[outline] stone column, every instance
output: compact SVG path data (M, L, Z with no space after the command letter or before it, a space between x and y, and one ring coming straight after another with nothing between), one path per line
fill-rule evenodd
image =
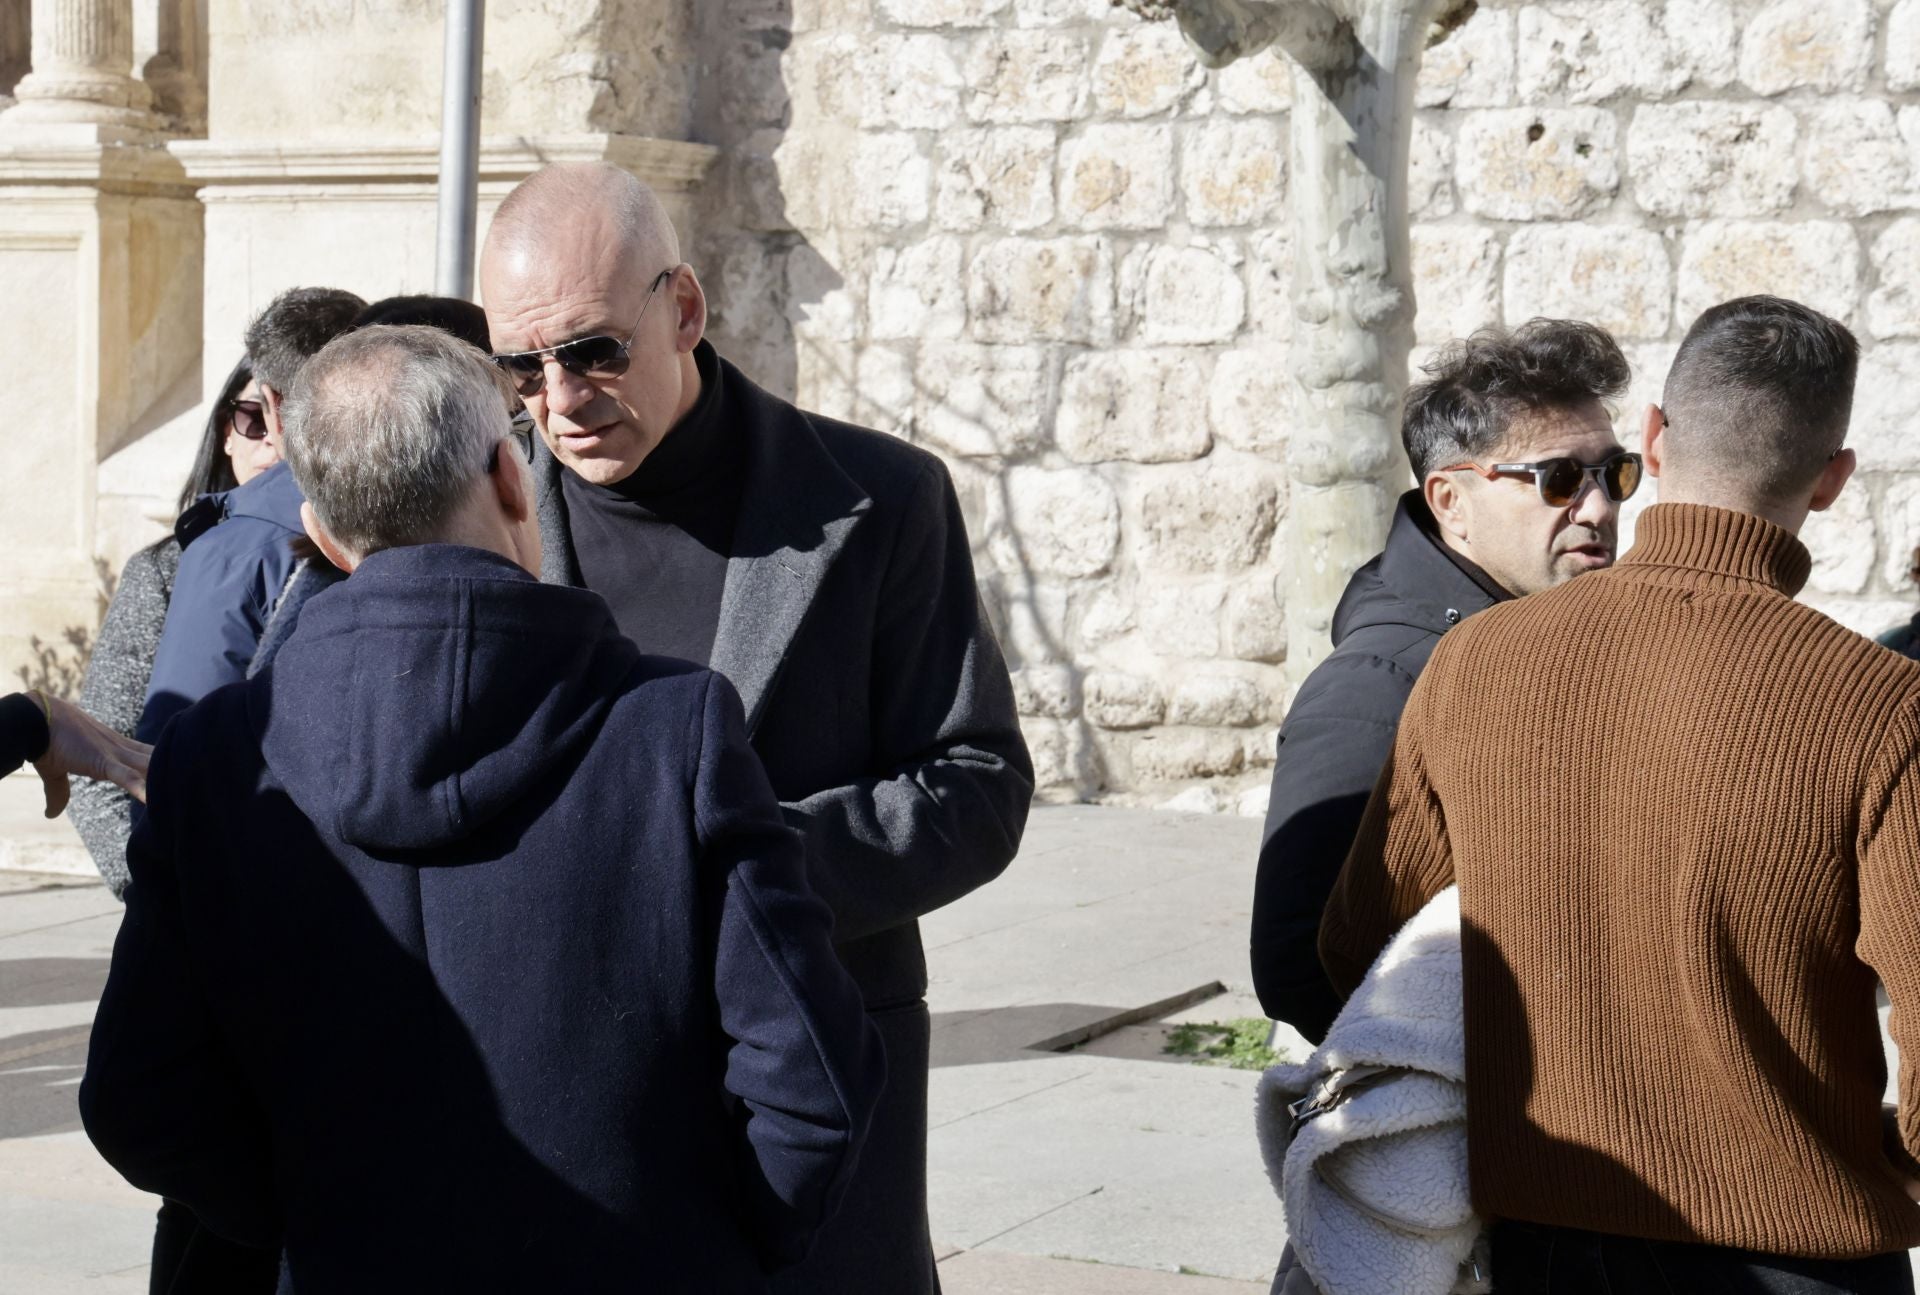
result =
M31 22L31 71L14 90L18 103L0 118L0 128L33 123L77 123L145 131L155 127L147 88L132 77L133 25L131 0L33 0Z

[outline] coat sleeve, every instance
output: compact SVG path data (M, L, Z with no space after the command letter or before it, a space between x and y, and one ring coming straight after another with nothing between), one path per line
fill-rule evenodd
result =
M1343 1001L1327 978L1317 950L1321 918L1345 858L1356 837L1369 796L1390 754L1401 710L1414 677L1377 656L1331 657L1307 679L1282 726L1255 886L1250 954L1254 987L1268 1016L1289 1023L1314 1042L1323 1039Z
M729 1040L723 1079L739 1123L734 1157L749 1229L769 1270L789 1266L801 1260L843 1193L885 1076L879 1033L865 1015L860 994L833 951L831 914L809 889L800 843L785 825L764 770L748 743L740 701L729 684L716 675L707 684L695 785L696 820L706 875L722 878L714 986L722 1029Z
M1860 815L1859 866L1859 929L1855 952L1881 978L1890 1006L1888 1029L1898 1051L1898 1128L1907 1153L1920 1158L1920 914L1912 900L1920 888L1920 702L1909 703L1896 718L1869 779L1867 800Z
M94 1021L78 1106L86 1132L103 1157L135 1187L184 1203L208 1228L232 1241L263 1247L278 1246L280 1228L272 1170L269 1128L217 1026L184 916L174 825L168 810L175 800L170 743L162 742L148 771L152 810L140 818L129 843L128 861L132 879L101 1002Z
M51 738L45 715L40 703L23 692L0 698L0 777L9 775L25 764L47 753Z
M786 806L789 820L805 837L811 881L834 913L837 937L844 942L898 926L957 899L1001 874L1017 850L1033 794L1033 767L1019 727L1008 670L981 606L959 502L943 468L929 467L906 510L880 596L872 663L872 720L876 775L816 793Z
M1394 933L1455 879L1444 813L1428 775L1426 744L1429 729L1424 699L1431 695L1436 672L1431 666L1412 690L1390 757L1368 801L1356 838L1337 879L1320 927L1319 952L1333 988L1344 998L1353 992Z

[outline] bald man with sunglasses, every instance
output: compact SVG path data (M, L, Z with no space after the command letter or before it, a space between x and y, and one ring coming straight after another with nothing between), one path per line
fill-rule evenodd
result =
M1608 334L1590 325L1541 318L1508 333L1485 332L1445 348L1407 396L1402 437L1419 485L1401 498L1384 552L1354 575L1334 615L1334 651L1306 678L1282 726L1257 877L1251 946L1253 981L1266 1012L1318 1042L1341 1006L1316 952L1320 918L1394 738L1402 709L1429 655L1449 627L1498 602L1540 591L1613 562L1619 506L1638 489L1642 463L1618 443L1605 402L1622 395L1630 378L1629 364Z
M720 672L743 697L751 743L805 848L809 880L834 914L834 941L887 1048L887 1083L843 1204L804 1262L775 1278L776 1292L919 1294L939 1290L927 1222L925 1169L930 1026L918 918L995 878L1015 854L1034 785L1004 660L981 610L965 528L951 481L939 459L898 439L801 410L761 389L705 341L706 298L657 197L631 175L605 165L550 166L526 180L498 208L481 261L481 288L495 354L539 428L533 460L545 579L600 592L621 631L648 653L684 658ZM605 812L619 815L626 788L608 787Z

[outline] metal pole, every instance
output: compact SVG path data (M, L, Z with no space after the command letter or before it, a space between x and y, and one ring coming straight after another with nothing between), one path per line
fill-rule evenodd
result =
M440 295L466 299L471 297L475 247L484 15L484 0L446 0L442 132L439 174L436 290Z

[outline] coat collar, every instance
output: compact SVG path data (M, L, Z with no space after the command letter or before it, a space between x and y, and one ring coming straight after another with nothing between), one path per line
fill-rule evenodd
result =
M1482 572L1446 549L1420 491L1407 491L1399 501L1383 552L1350 583L1335 613L1333 631L1336 645L1354 630L1366 625L1402 624L1436 634L1444 633L1451 625L1510 597Z
M743 484L728 564L711 667L726 677L741 695L750 733L757 725L796 634L832 566L873 501L842 468L822 442L811 416L762 390L726 360L715 357L731 416L738 419L745 459ZM543 549L542 581L580 586L582 580L570 533L558 462L537 435L534 439L536 496Z
M1809 551L1795 535L1755 515L1698 504L1662 503L1649 506L1636 522L1634 547L1617 564L1620 569L1668 568L1687 571L1718 580L1766 585L1791 598L1798 594L1810 576L1812 561Z

